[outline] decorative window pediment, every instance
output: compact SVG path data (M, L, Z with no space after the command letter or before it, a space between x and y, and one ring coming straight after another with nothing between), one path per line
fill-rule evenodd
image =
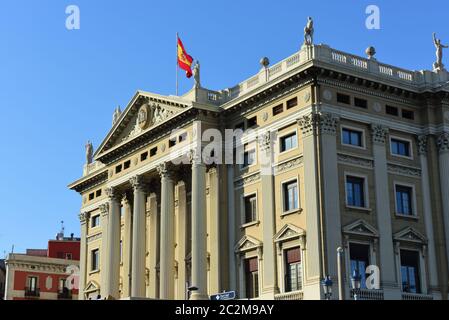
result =
M245 236L241 238L241 239L234 248L236 253L249 251L252 250L257 249L262 247L262 242L250 236L246 235Z
M100 287L98 283L92 280L93 281L89 281L86 286L84 291L85 293L89 293L97 291L101 288Z
M394 240L398 242L405 242L421 244L426 244L427 242L427 238L422 234L413 228L412 227L408 227L394 234Z
M275 234L274 238L274 242L283 242L288 241L293 239L297 239L301 237L305 236L305 231L302 229L298 227L291 224L286 224Z
M361 219L358 220L350 224L343 227L343 232L347 235L351 235L367 237L375 238L379 237L378 230L365 221Z

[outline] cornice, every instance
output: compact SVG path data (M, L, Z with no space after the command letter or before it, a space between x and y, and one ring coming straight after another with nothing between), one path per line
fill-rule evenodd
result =
M78 192L78 193L82 193L89 190L94 188L102 184L108 180L108 172L109 171L105 170L103 171L94 173L94 174L84 177L74 182L68 186L69 188Z

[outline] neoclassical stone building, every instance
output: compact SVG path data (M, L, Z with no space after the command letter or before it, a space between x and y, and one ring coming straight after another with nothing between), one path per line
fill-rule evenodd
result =
M218 91L208 90L197 83L191 91L182 96L166 96L138 91L123 112L116 110L112 128L91 158L89 146L83 177L68 186L82 195L81 222L81 253L80 298L111 296L115 298L202 299L224 290L235 290L239 298L284 299L323 299L323 291L320 282L327 274L333 278L333 298L338 298L337 247L344 249L343 277L345 298L351 299L350 276L355 270L362 276L361 297L369 299L446 299L448 291L449 224L449 74L446 70L414 72L381 63L374 58L372 49L368 59L336 50L324 45L304 45L300 51L272 66L264 58L257 74L233 87ZM380 289L371 289L364 282L371 272L369 266L378 266ZM225 139L227 129L243 129L244 135ZM223 140L214 140L215 151L210 151L210 135L221 133Z

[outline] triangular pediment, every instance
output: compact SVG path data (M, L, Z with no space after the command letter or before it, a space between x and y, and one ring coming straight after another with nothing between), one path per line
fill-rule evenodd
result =
M397 241L408 242L421 243L419 244L427 243L427 238L422 234L413 228L412 227L408 227L394 234L394 240Z
M377 229L372 226L364 220L361 219L343 227L343 233L348 234L361 236L372 237L379 237Z
M262 246L262 242L250 236L246 235L245 234L240 240L234 248L236 253L237 252L243 252L251 250L256 249Z
M98 283L92 280L93 281L89 281L86 286L84 292L88 293L91 292L99 290L100 287L99 287Z
M164 96L146 92L138 91L112 127L110 131L95 153L95 158L99 155L115 147L133 139L143 133L163 123L168 121L183 110L191 106L191 102L183 100L178 97L168 96Z
M305 231L302 229L292 224L286 224L276 233L274 237L274 241L277 242L287 241L293 239L298 238L305 235Z

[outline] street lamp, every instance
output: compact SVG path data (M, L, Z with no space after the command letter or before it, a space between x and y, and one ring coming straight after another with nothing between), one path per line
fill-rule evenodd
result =
M330 276L328 274L322 281L323 290L324 292L325 300L331 300L332 292L332 285L333 283Z
M361 277L358 271L356 270L354 270L351 279L351 283L353 290L354 296L354 300L358 300L358 294L360 290L361 286Z

